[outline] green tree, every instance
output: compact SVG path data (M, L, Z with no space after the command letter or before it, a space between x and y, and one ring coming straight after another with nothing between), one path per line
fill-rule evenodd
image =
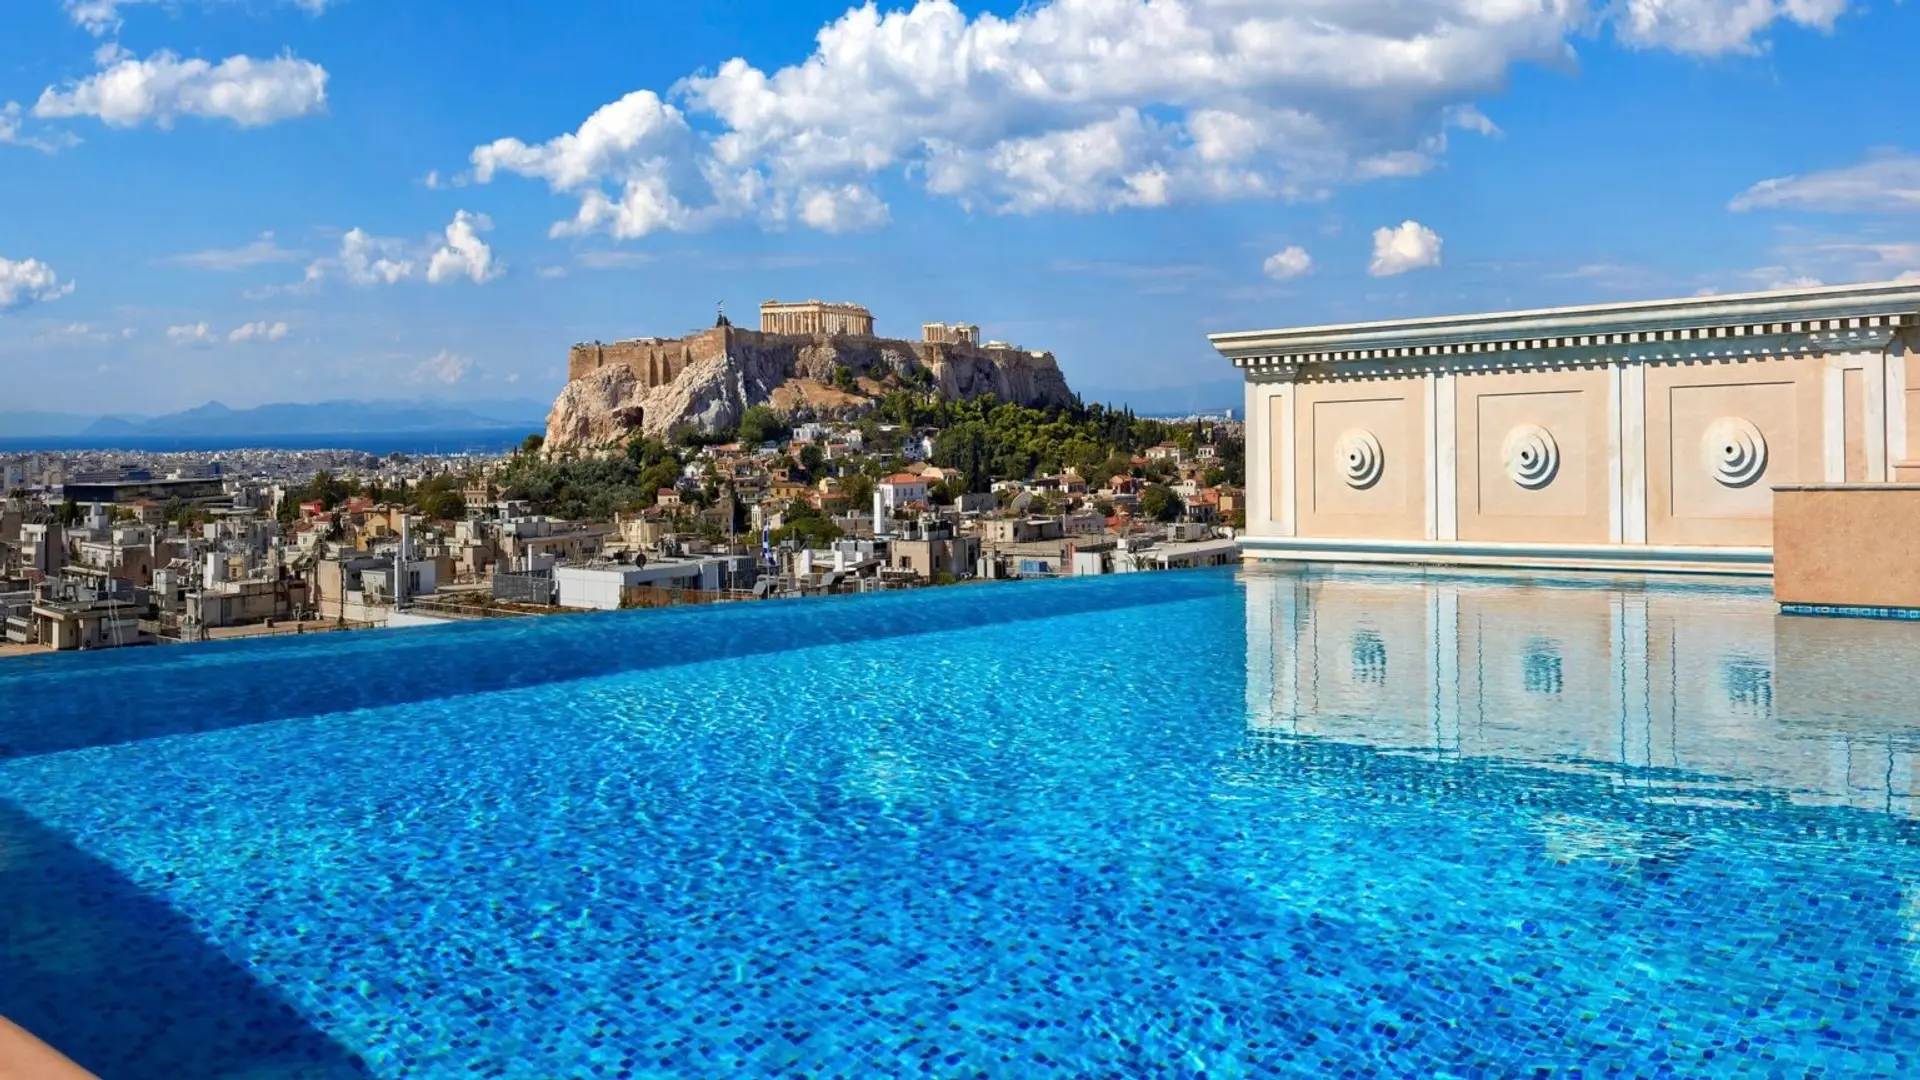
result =
M1169 487L1156 483L1145 487L1141 493L1140 502L1142 511L1151 519L1162 522L1171 522L1179 517L1183 509L1182 501Z
M777 414L766 405L752 405L744 411L737 429L737 438L743 444L758 445L771 441L776 441L785 434L785 428Z
M816 476L826 463L825 454L817 443L807 442L800 447L798 455L798 464L810 476Z
M412 506L425 518L436 521L454 521L464 518L466 514L462 481L452 474L444 473L427 478L416 487Z
M967 493L989 491L994 474L996 450L994 437L983 423L968 421L943 430L934 440L932 460L938 466L960 470Z
M850 511L861 511L870 507L875 487L873 479L863 474L855 473L842 479L840 488L841 494L846 498Z
M1202 475L1202 482L1204 486L1211 487L1225 483L1227 479L1227 472L1223 467L1216 465L1207 468Z
M858 385L853 370L848 365L837 365L833 372L833 382L836 387L849 393L857 391Z
M530 454L537 453L544 447L544 435L540 433L533 433L526 436L522 441L519 448L521 451Z

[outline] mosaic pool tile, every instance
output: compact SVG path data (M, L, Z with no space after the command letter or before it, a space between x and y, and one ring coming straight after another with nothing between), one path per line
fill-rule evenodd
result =
M1911 784L1916 679L1878 658L1912 648L1916 626L1780 618L1764 593L1709 585L1548 585L1499 579L1202 572L977 591L974 603L1030 605L1023 617L940 617L913 633L910 602L890 598L870 637L861 603L763 607L776 643L755 640L752 610L731 613L726 649L652 613L598 620L641 665L504 684L497 670L558 644L468 633L460 651L406 644L400 655L445 657L439 688L386 707L292 707L166 723L150 738L131 722L0 762L0 1010L29 1019L103 1076L645 1077L1920 1076L1920 872ZM259 650L201 669L257 688L276 679L306 695L359 669L307 644L298 655ZM93 694L136 698L150 665L100 665ZM587 636L558 619L514 634Z

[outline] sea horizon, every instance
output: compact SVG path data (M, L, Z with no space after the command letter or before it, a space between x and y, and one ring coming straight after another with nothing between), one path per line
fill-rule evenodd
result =
M299 433L280 435L88 435L17 437L0 436L0 453L79 452L218 453L248 450L300 451L352 451L381 456L392 454L501 454L519 445L534 429L496 428L486 429L417 432Z

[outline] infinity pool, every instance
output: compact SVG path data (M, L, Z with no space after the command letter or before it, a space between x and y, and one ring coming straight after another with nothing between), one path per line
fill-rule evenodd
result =
M735 605L0 662L0 1010L105 1077L1115 1077L1608 1075L1906 1077L1920 1075L1920 874L1912 770L1920 712L1920 627L1776 617L1764 591L1729 586L1244 570L954 588L858 599Z

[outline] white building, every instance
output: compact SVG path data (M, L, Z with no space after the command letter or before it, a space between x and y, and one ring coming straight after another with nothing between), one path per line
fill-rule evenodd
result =
M889 514L911 503L918 502L923 503L928 499L929 486L922 477L907 473L899 473L887 477L876 487L882 508Z

